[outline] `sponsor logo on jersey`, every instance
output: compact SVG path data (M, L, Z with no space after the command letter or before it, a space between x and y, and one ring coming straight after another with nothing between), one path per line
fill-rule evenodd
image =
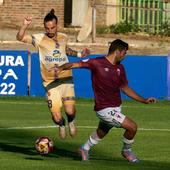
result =
M53 53L53 57L60 57L61 55L60 51L58 50L54 50Z
M53 56L45 56L45 61L48 62L65 62L66 61L66 57L61 57L61 54L59 50L54 50L53 52Z
M66 58L65 57L61 58L62 57L57 57L45 56L45 61L48 62L65 62L66 60Z

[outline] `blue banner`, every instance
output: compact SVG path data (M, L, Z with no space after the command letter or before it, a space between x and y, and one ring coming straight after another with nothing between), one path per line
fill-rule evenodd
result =
M122 63L125 67L127 76L129 82L129 86L137 92L146 98L151 96L160 99L167 99L167 57L165 56L132 56L128 55ZM123 98L127 98L127 96L123 95Z
M45 96L45 91L42 84L42 79L40 71L40 66L39 57L38 53L32 53L31 56L31 75L30 90L30 95L33 96Z
M170 99L170 52L167 58L168 59L167 64L167 84L168 92L167 97L169 101Z
M125 59L122 63L124 65L129 83L129 86L133 89L138 93L146 98L151 96L155 97L159 99L167 99L167 57L165 56L133 56L127 55ZM91 74L89 70L85 69L73 69L73 75L75 87L75 91L76 97L91 98L93 98L93 91L91 81ZM42 81L41 77L40 70L38 55L37 53L33 53L31 59L32 59L31 76L31 93L29 93L33 96L43 96L46 94L42 85ZM69 57L69 62L74 62L82 59L74 57ZM86 58L91 58L100 57L104 55L91 55ZM123 99L128 99L128 97L127 96L122 94Z
M7 51L3 50L5 51L0 51L0 96L4 95L17 96L26 96L28 93L28 52L26 51Z
M122 63L124 66L126 71L128 82L129 82L129 86L133 89L138 93L146 98L152 96L161 99L166 99L167 97L167 57L165 56L134 56L127 55ZM93 97L93 92L91 82L91 74L89 70L85 69L73 69L74 80L75 86L75 92L77 97L85 97L89 98ZM78 61L79 59L71 57L70 62ZM90 58L100 57L104 55L91 55ZM125 99L130 99L126 95L122 94L122 98Z

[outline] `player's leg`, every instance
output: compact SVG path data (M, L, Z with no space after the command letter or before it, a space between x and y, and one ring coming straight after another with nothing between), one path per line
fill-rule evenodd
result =
M51 112L53 122L59 126L59 135L61 139L65 139L66 135L65 122L65 120L62 115L61 110L62 104L60 92L60 88L58 85L57 87L50 89L47 93L47 98L48 106Z
M70 136L73 137L76 135L77 131L75 124L75 117L76 111L75 106L75 102L72 98L72 100L69 100L65 101L64 106L65 111L67 118L68 123L69 131Z
M67 118L69 130L70 136L73 137L76 135L77 130L75 124L75 119L76 111L75 104L75 100L74 85L72 84L63 84L62 87L62 92L63 90L62 94L63 98L62 98L64 106L64 108Z
M104 122L100 121L98 126L97 130L96 130L91 134L89 138L80 148L81 156L82 156L82 160L85 161L89 160L89 151L91 148L92 147L98 144L101 140L102 139L104 138L112 127L113 126L108 126L108 124Z
M132 146L134 142L134 138L137 131L137 124L129 118L127 117L125 117L124 121L123 121L121 126L125 129L125 132L123 136L123 142L122 155L130 162L139 162L138 158L137 158L131 150Z
M83 146L80 150L81 150L82 156L82 160L88 160L88 152L92 146L96 145L109 131L113 126L116 127L121 127L121 121L122 123L125 117L123 114L119 114L118 110L120 110L120 108L116 108L110 107L111 108L106 108L99 111L98 110L96 114L100 121L97 131L96 131L90 136L88 140Z
M124 134L123 141L124 144L122 150L122 154L128 161L133 162L138 162L138 160L135 156L131 151L131 149L137 129L137 126L135 122L134 122L123 114L121 113L121 109L120 107L117 107L113 108L107 108L102 110L98 112L97 116L104 121L113 126L117 128L124 128L126 130Z

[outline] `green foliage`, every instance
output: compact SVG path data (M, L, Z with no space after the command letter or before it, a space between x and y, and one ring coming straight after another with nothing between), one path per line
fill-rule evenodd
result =
M110 32L113 33L117 34L122 33L137 32L140 30L138 25L133 22L129 23L131 22L127 22L126 21L118 23L114 25L111 25L110 28Z
M158 33L159 35L166 36L170 36L170 22L166 21L164 22L166 23L163 23Z
M104 25L103 26L99 26L96 28L96 32L99 34L105 34L110 33L110 28L108 26Z
M170 22L166 21L165 24L164 22L160 28L156 26L154 27L150 26L152 25L140 26L138 25L133 22L134 21L130 22L123 21L123 22L118 23L114 25L106 26L98 26L96 30L97 33L100 34L105 34L110 33L119 34L119 33L123 34L132 33L143 32L149 34L155 35L170 36Z
M131 32L136 32L140 31L140 27L136 24L133 22L130 23L130 22L123 21L125 22L121 22L114 25L108 26L102 25L104 26L98 26L96 30L97 33L100 34L113 33L117 34L121 33L125 34Z

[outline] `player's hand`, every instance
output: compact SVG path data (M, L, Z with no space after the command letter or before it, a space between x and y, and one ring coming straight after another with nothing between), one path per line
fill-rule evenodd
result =
M151 98L147 98L145 102L147 104L156 103L156 99L153 97L149 97Z
M84 48L81 52L81 56L84 57L88 56L90 54L90 50L86 48Z
M23 24L27 26L29 26L30 25L32 21L32 17L28 16L26 17L25 18Z

